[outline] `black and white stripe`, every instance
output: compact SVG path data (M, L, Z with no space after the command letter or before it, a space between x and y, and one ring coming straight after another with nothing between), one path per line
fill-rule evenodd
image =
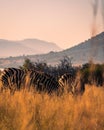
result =
M78 72L78 74L66 73L64 74L60 77L58 81L61 88L64 92L68 92L69 94L69 92L75 95L81 93L79 94L83 94L83 93L85 90L85 85L81 76Z
M83 93L85 89L83 79L81 79L81 76L75 76L75 75L71 73L67 73L61 76L58 81L52 76L43 72L41 72L33 70L26 72L23 70L15 68L7 68L6 70L5 68L0 77L0 81L2 82L2 87L0 88L5 88L3 89L9 88L11 92L14 92L16 90L20 90L22 87L30 89L31 86L36 89L36 91L40 92L44 92L43 91L48 93L57 92L62 92L66 90L68 92L75 93L79 93L79 92Z
M73 93L74 91L73 85L75 80L75 76L71 73L66 73L64 74L60 77L58 81L62 91L64 92L68 92Z
M26 82L27 80L26 86L30 88L32 85L36 90L36 91L40 92L44 92L43 91L48 93L52 93L54 90L54 92L58 90L59 86L58 82L56 80L53 76L50 76L50 75L43 72L38 72L40 71L31 70L33 71L29 71L27 75L27 79Z
M3 87L1 88L6 88L4 89L9 88L11 92L17 90L19 90L20 89L23 84L24 86L25 78L26 74L25 71L22 70L17 68L7 68L6 70L5 68L2 74L0 79L2 83L2 85Z

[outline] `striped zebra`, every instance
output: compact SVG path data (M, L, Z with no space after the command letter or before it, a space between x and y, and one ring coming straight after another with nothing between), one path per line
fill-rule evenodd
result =
M34 89L35 88L36 91L41 92L46 92L50 94L51 93L54 91L54 92L58 92L57 91L59 87L59 84L58 83L54 77L49 75L50 74L46 74L46 73L33 70L31 71L29 71L26 77L26 83L27 89L29 86L29 90L32 85Z
M8 68L4 69L4 70L1 75L0 80L2 84L2 90L4 88L5 89L9 88L10 90L10 92L14 92L16 90L20 90L21 86L24 85L25 81L26 74L25 71L22 70L17 68Z
M61 89L63 93L64 92L68 92L73 94L74 90L73 85L74 84L75 76L71 73L66 73L64 74L60 77L58 81Z
M60 77L58 81L61 88L63 92L67 92L72 94L75 95L81 93L82 94L85 90L85 86L83 80L82 78L81 80L81 75L79 75L79 73L75 75L75 74L70 73L66 73L64 74Z

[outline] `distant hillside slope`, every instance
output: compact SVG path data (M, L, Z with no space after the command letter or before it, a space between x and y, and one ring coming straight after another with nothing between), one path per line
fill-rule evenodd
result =
M73 59L74 64L82 64L88 62L90 60L92 60L96 63L104 63L104 32L102 33L101 33L98 35L92 38L87 40L84 42L83 42L78 45L63 51L60 53L63 54L67 55L74 58Z
M64 56L73 57L72 62L74 65L78 65L86 63L90 61L91 60L92 60L96 63L104 63L104 32L103 32L98 35L92 38L87 40L87 41L81 43L76 46L73 47L65 50L64 51L56 52L52 52L45 54L38 55L34 55L26 56L29 58L34 62L38 60L42 61L46 61L49 64L53 65L57 65ZM26 57L21 56L23 57L16 57L12 58L14 57L4 59L0 59L0 65L1 69L3 67L8 67L8 66L10 67L15 65L16 66L22 65L24 61L24 60Z
M0 57L7 57L12 56L12 57L14 56L31 55L47 53L51 51L58 51L62 49L59 47L54 43L44 41L36 39L27 39L20 41L11 41L0 39Z

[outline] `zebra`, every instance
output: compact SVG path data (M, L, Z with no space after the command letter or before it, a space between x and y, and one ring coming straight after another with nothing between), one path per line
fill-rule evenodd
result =
M85 90L85 85L83 80L80 74L79 73L75 74L70 73L66 73L64 74L60 77L58 81L61 88L63 92L67 92L72 94L73 95L78 95L80 92L82 95Z
M46 92L50 94L51 93L54 91L54 92L58 92L57 91L59 87L59 85L56 79L54 79L56 78L46 73L34 70L30 70L32 71L29 71L26 77L26 83L27 89L28 87L30 91L30 87L33 86L33 89L34 87L36 91L41 92Z
M75 78L75 76L71 73L66 73L64 74L59 78L58 82L63 93L64 92L68 92L72 94L73 94L74 88L73 89L73 85Z
M30 70L27 72L23 70L15 68L8 68L4 69L4 70L0 78L0 80L2 83L2 87L3 89L7 89L9 88L11 93L14 93L16 89L17 90L21 90L19 89L23 86L25 88L30 89L31 85L32 87L33 85L36 90L42 92L40 91L45 91L49 93L52 93L52 91L57 91L59 87L58 83L54 77L46 73L33 70Z
M21 86L24 85L25 81L26 74L24 70L16 68L8 68L4 69L4 70L1 75L0 80L2 84L2 90L4 88L5 89L9 88L11 93L13 92L13 94L15 90L20 90Z

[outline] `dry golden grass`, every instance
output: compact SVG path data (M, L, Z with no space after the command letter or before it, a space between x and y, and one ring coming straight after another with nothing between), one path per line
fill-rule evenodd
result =
M65 94L61 97L55 96L57 95L52 95L50 96L46 94L41 94L23 91L17 92L16 91L14 95L9 95L9 91L1 93L0 94L0 130L104 130L104 88L99 88L88 86L86 86L86 90L83 96L73 97L69 94Z

